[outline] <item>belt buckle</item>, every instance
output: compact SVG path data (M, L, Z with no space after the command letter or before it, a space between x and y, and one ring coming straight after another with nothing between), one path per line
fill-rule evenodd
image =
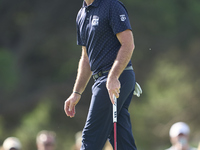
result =
M102 71L98 72L97 74L93 75L93 79L97 80L99 77L103 76L103 75Z
M95 80L98 79L99 75L98 77L98 74L94 74L96 75L93 75L93 77Z
M98 74L98 77L101 77L103 75L101 70Z

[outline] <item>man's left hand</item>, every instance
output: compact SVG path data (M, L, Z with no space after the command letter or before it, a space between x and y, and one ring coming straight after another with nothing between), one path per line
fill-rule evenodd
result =
M118 79L113 77L108 77L106 85L109 95L110 99L113 105L115 103L114 100L113 94L116 98L119 98L119 96L121 85Z

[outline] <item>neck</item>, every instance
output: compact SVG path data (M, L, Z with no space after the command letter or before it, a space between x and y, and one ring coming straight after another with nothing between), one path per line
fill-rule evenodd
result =
M85 0L85 1L87 5L87 6L93 3L95 1L93 0Z

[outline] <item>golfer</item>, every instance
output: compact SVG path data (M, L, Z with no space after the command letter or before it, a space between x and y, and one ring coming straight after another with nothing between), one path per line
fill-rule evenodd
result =
M134 90L135 84L135 75L131 63L131 59L134 48L134 41L127 11L124 5L117 0L84 0L82 7L78 13L76 21L77 27L77 44L82 46L82 54L79 63L77 76L72 93L69 98L65 101L64 110L68 117L75 117L75 106L79 101L84 90L90 78L93 77L94 81L94 85L92 87L92 96L87 118L82 134L82 143L81 150L101 150L108 139L112 145L114 141L113 136L112 105L114 102L113 94L117 99L118 120L117 125L117 145L119 150L137 150L131 128L130 116L128 110Z

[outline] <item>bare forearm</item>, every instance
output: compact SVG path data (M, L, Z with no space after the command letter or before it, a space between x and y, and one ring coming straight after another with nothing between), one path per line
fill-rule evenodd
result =
M119 51L116 59L113 65L109 75L115 77L119 78L119 77L123 71L125 69L131 58L132 57L133 49L132 49L125 47L122 46Z
M84 93L82 92L84 91L86 86L87 86L87 82L88 83L90 78L91 78L92 73L90 69L89 62L88 58L83 54L82 55L82 56L79 62L79 64L77 76L76 81L74 86L73 91L76 91L80 93Z
M134 48L134 44L132 32L130 30L126 30L122 32L117 34L117 37L121 45L121 46L118 53L113 65L109 73L106 85L109 95L110 98L112 103L115 104L113 94L117 99L119 96L121 85L119 81L119 78L121 74L127 65L131 58Z
M90 78L92 73L90 68L89 61L86 50L86 47L82 47L82 55L80 60L79 63L78 69L77 76L73 90L74 91L70 96L65 102L64 109L66 114L70 117L74 117L75 113L75 107L76 105L79 101L81 97L81 95L85 88Z
M118 53L116 60L115 60L111 70L109 74L109 78L111 76L116 78L120 78L119 77L123 71L126 67L132 56L132 54L134 50L134 43L133 39L132 32L128 30L124 35L122 34L119 36L118 34L118 39L120 40L121 44L121 46Z

